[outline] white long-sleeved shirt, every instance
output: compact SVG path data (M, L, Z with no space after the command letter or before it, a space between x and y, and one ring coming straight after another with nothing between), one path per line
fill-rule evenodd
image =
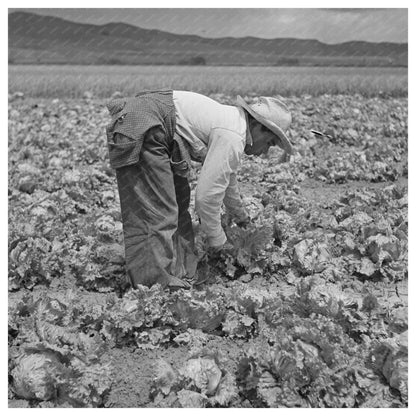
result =
M238 220L242 220L247 217L238 188L236 176L237 169L246 144L252 142L244 111L241 107L230 106L221 104L210 98L200 94L186 91L173 91L173 99L176 111L176 131L188 144L192 159L204 163L197 183L195 205L196 211L201 221L201 229L207 236L209 246L218 246L226 243L226 237L221 225L220 214L223 202L228 212Z

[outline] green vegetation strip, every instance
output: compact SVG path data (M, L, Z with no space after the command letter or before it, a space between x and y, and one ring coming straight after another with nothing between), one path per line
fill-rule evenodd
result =
M82 97L86 90L98 97L110 97L116 90L125 95L133 95L141 90L164 87L182 90L191 90L206 94L221 93L234 95L243 94L295 96L305 94L316 96L324 94L360 94L366 97L383 96L401 97L407 96L408 90L407 68L300 67L198 67L164 66L105 66L9 65L9 93L23 92L27 97L72 98Z

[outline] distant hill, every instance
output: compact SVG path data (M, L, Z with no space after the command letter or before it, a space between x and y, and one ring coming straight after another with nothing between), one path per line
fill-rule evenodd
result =
M195 65L303 65L374 66L408 66L408 43L377 43L355 41L332 45L313 40L307 40L290 38L264 39L252 37L234 38L206 38L194 35L179 35L157 30L149 30L123 23L110 23L102 25L84 24L68 21L57 17L45 16L24 12L14 12L9 14L9 63L24 64L166 64Z

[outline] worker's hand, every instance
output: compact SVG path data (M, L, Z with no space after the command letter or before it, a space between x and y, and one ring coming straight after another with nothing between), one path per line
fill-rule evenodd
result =
M247 216L247 217L241 220L236 221L236 225L241 228L248 228L246 227L250 224L251 220L249 216Z
M284 151L280 158L279 157L278 163L281 163L290 162L290 159L291 155L285 151Z
M232 244L227 241L223 244L224 245L209 247L208 250L208 257L211 258L218 258L223 254L230 254L233 250L234 248Z

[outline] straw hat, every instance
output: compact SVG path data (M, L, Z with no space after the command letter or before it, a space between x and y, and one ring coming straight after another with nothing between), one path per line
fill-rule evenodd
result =
M292 120L291 114L285 104L281 101L272 97L260 97L256 103L249 105L239 94L237 97L237 104L247 110L249 114L279 137L281 146L289 155L293 153L293 148L285 132L288 130Z

